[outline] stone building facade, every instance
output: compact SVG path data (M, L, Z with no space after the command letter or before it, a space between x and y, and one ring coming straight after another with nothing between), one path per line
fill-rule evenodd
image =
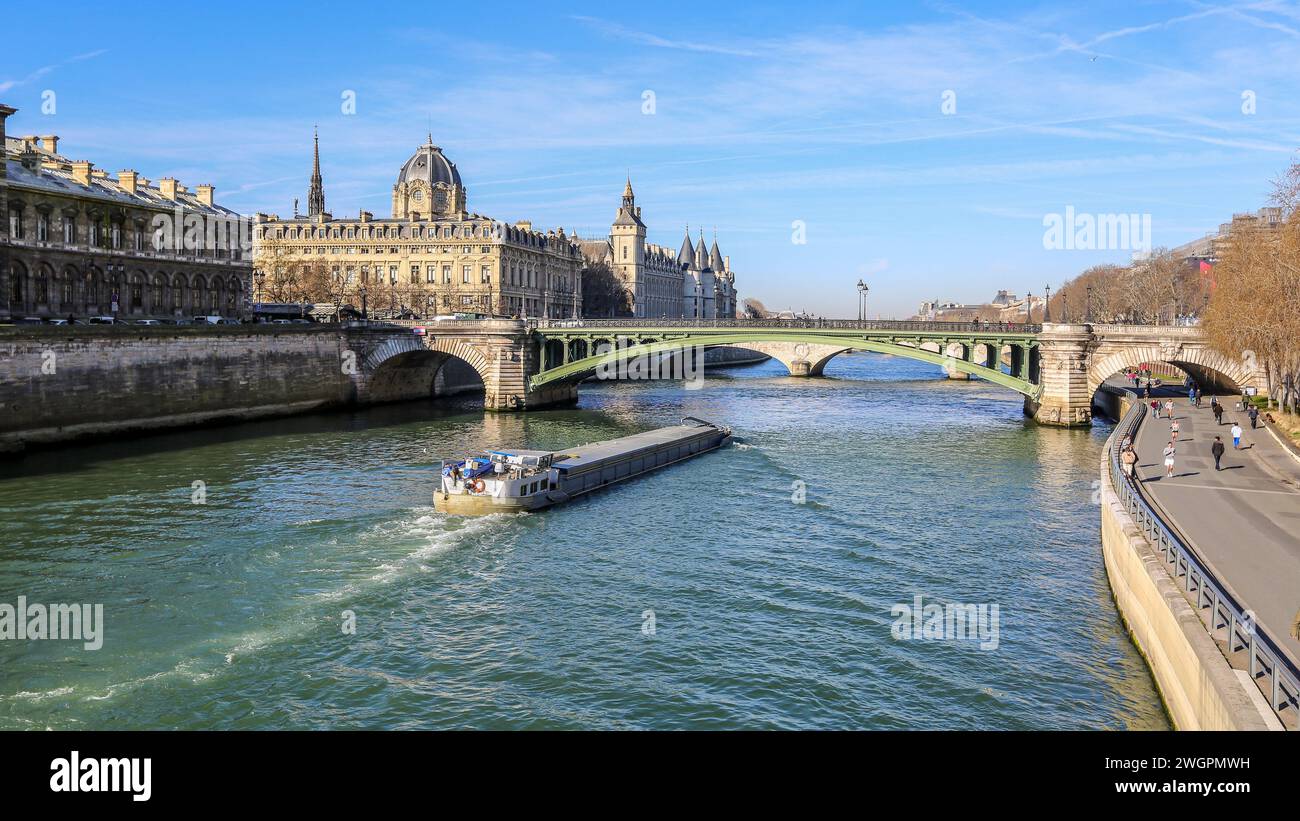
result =
M355 218L337 219L326 210L317 144L307 215L288 219L259 213L254 231L256 297L261 301L321 300L320 287L331 291L330 301L351 305L376 318L429 317L465 312L507 317L573 318L581 315L581 255L577 243L561 227L542 233L525 220L509 225L467 210L467 194L457 167L429 137L401 167L392 190L391 218L378 218L364 210ZM294 278L312 277L312 283L293 284Z
M71 160L60 153L57 135L8 137L6 120L17 110L0 104L0 216L0 319L29 317L56 318L112 315L122 319L218 315L234 318L245 314L252 272L248 226L234 212L215 203L212 185L198 185L192 191L171 177L152 182L133 170L121 170L114 178L85 160Z
M721 255L715 236L711 250L705 248L702 230L697 246L692 246L688 229L680 251L675 253L669 248L647 242L647 228L641 218L641 208L637 206L629 178L608 239L584 240L581 245L585 258L591 263L605 262L619 276L631 298L633 315L638 318L735 318L737 304L734 273L730 266L730 258Z

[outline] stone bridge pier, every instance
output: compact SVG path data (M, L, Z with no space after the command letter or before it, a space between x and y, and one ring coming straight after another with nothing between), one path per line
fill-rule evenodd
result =
M1215 350L1207 341L1198 327L1091 324L1043 324L1038 344L1030 363L1030 381L1041 385L1039 398L1026 397L1025 412L1044 425L1085 426L1091 423L1093 396L1105 381L1126 368L1165 363L1184 371L1205 390L1236 393L1246 387L1265 388L1265 375L1252 357L1233 359Z

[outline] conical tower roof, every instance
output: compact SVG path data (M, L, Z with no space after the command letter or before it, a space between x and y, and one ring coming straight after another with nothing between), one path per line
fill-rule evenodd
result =
M689 226L687 229L678 257L679 264L686 265L692 267L696 264L696 258L689 235Z

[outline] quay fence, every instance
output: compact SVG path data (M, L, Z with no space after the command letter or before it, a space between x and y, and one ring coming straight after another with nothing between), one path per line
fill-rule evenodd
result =
M1208 623L1203 622L1212 639L1226 642L1228 658L1239 651L1248 651L1248 672L1250 679L1260 687L1283 726L1288 726L1288 713L1300 725L1300 669L1261 625L1246 615L1246 609L1210 571L1208 563L1180 538L1148 501L1144 492L1125 476L1121 466L1119 444L1126 435L1134 442L1148 409L1134 392L1125 390L1131 405L1108 441L1111 482L1122 504L1164 561L1175 582L1181 581L1189 600L1193 595L1198 612L1210 611Z

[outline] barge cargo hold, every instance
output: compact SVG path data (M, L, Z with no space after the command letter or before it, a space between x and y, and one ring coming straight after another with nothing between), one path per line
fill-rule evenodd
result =
M439 488L433 493L435 510L448 514L471 515L538 510L718 448L731 441L731 429L687 416L681 424L556 452L531 450L493 451L459 461L444 461Z

